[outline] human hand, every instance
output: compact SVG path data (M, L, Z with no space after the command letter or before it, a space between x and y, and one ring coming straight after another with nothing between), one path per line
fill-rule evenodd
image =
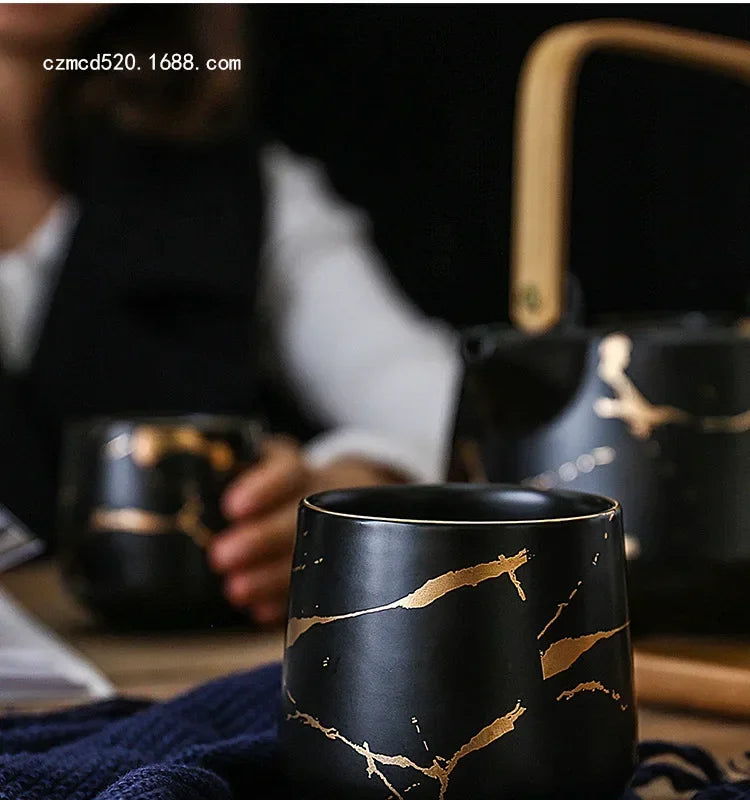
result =
M312 493L329 489L402 482L403 478L388 469L361 458L350 457L342 458L322 468L312 468L306 461L298 444L288 437L272 436L266 440L260 461L239 475L227 489L222 499L223 512L230 524L226 530L214 538L208 552L210 565L224 578L224 591L229 601L236 606L247 610L256 621L262 624L273 624L282 621L286 614L298 505L301 498Z

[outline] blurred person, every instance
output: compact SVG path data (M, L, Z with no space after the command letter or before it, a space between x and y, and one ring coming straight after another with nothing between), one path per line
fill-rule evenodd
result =
M107 6L95 4L7 5L0 9L0 500L42 536L51 536L61 430L69 417L130 412L255 414L265 390L259 362L272 362L322 431L305 444L282 432L295 430L295 420L278 404L262 408L279 434L268 437L260 463L239 476L222 499L230 527L215 539L208 554L211 565L223 576L226 596L262 623L275 623L284 616L298 501L305 494L327 488L441 478L459 363L452 331L421 316L393 284L367 237L366 219L336 199L317 164L298 158L278 143L266 143L253 107L242 10L235 6ZM88 58L98 53L135 54L140 69L59 71L42 66L71 56ZM242 57L242 72L158 68L162 54L188 54L203 68L208 57Z

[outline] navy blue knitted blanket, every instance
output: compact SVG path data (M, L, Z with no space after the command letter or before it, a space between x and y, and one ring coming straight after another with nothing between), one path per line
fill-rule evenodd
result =
M279 712L280 668L276 665L216 680L166 703L119 699L46 715L17 715L0 718L0 800L229 800L256 797L266 800L286 800L278 780L277 745L277 721ZM694 800L725 800L750 797L750 777L734 784L712 758L700 749L648 742L640 747L641 763L624 800L637 800L636 788L664 776L678 792L692 791ZM665 755L677 756L686 767L658 760Z

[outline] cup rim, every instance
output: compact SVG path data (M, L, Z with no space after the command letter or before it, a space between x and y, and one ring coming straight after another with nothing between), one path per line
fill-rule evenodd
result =
M304 497L300 502L300 506L326 515L363 521L411 524L469 526L506 526L555 524L608 517L612 519L621 509L619 501L604 495L594 493L571 490L546 490L523 486L519 484L487 483L444 483L440 484L409 484L397 486L378 486L337 489L320 492ZM600 511L590 513L551 518L508 520L459 520L404 518L380 516L337 511L325 508L317 503L327 495L342 492L354 494L370 491L403 491L410 489L444 489L464 491L479 490L510 490L539 495L549 495L567 499L578 496L585 496L600 501L609 506Z

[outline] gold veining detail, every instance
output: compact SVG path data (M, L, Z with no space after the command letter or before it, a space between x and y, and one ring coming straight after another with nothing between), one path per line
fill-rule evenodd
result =
M367 765L367 772L368 778L372 778L375 774L393 794L393 795L401 800L403 800L402 796L392 785L384 774L377 768L375 759L370 749L367 740L362 743Z
M615 701L620 703L620 708L624 711L628 709L628 705L620 702L622 698L618 692L608 689L600 681L589 681L580 683L572 689L563 691L556 699L558 701L571 699L578 694L582 692L601 692L609 696Z
M613 447L605 445L596 447L589 452L580 454L573 460L565 462L555 469L550 469L536 475L521 479L521 485L544 490L552 489L564 483L570 483L574 481L582 474L588 474L602 466L610 465L616 458L616 451Z
M292 573L300 572L305 570L309 564L305 562L292 566ZM319 557L312 562L314 566L320 565L324 561L324 557ZM307 553L304 553L304 556L307 556Z
M553 617L549 621L538 635L536 640L540 640L544 635L557 620L559 618L563 611L569 604L577 593L582 581L579 580L577 585L570 594L567 601L558 604L557 609Z
M604 337L599 346L599 363L597 372L602 381L612 388L615 398L599 397L594 403L594 412L602 418L621 419L628 427L633 435L642 439L648 439L655 428L668 424L695 424L702 430L708 432L741 433L750 431L750 410L732 416L697 417L681 409L667 405L655 405L646 399L625 372L630 363L633 344L631 339L623 333L614 333Z
M451 592L464 587L475 587L481 582L507 574L512 582L522 600L526 599L521 585L514 572L529 561L528 551L524 549L510 558L500 554L496 560L452 571L428 580L413 592L388 604L333 616L293 617L289 619L287 630L287 647L292 646L300 636L314 626L391 610L398 608L415 609L426 607Z
M290 694L286 693L296 710L286 716L287 720L299 720L305 725L317 730L329 739L340 741L365 759L368 778L377 776L397 800L404 800L402 794L392 786L378 766L392 766L404 769L412 769L438 782L440 787L437 800L443 800L449 785L451 775L461 760L471 753L483 749L513 730L517 721L526 711L519 701L514 708L502 717L498 718L477 733L448 759L438 756L434 757L432 764L428 767L416 763L404 755L386 755L373 752L366 741L360 745L343 736L336 728L324 726L319 720L298 710Z
M202 522L203 505L198 495L192 492L186 499L182 508L174 514L162 514L132 507L115 509L102 507L95 508L90 515L90 529L102 531L123 531L129 533L147 535L163 534L176 531L186 534L201 548L206 548L214 532Z
M144 424L135 427L131 434L121 434L109 443L108 450L110 457L117 458L130 455L135 463L142 467L153 467L166 456L175 453L186 453L206 457L216 471L226 472L232 469L236 462L235 455L231 447L224 441L210 439L197 428L187 425L170 425L160 426Z
M411 722L415 727L416 732L419 736L423 736L422 735L421 729L417 718L412 716ZM422 743L426 751L429 752L430 749L425 738L422 738Z
M727 416L707 417L700 420L701 426L705 431L713 432L742 433L750 431L750 409L746 412L731 416Z
M594 404L595 413L602 418L622 419L635 437L647 439L655 427L671 423L687 423L692 417L684 411L670 406L657 406L649 402L640 392L625 372L631 361L632 340L623 333L614 333L604 337L599 346L599 363L597 372L602 381L611 387L616 398L598 398Z
M624 630L628 627L629 621L611 630L601 631L572 638L568 637L555 642L544 652L540 654L543 675L543 679L546 680L568 669L585 653L600 641L610 638Z

